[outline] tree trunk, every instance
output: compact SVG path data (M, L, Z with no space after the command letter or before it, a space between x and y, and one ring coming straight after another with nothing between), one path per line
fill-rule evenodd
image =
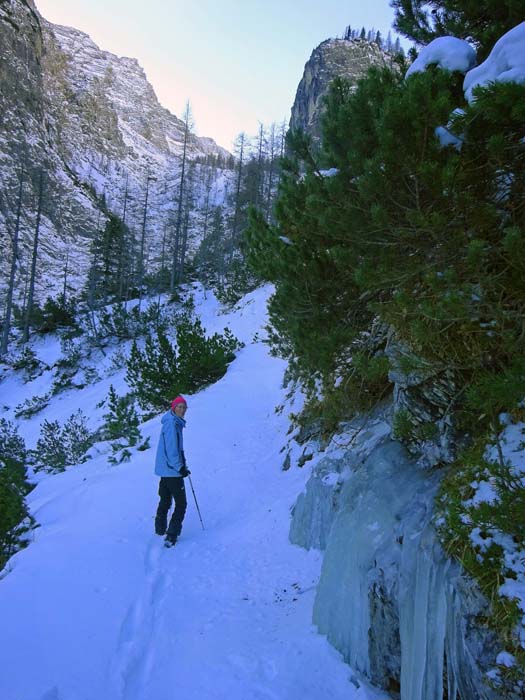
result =
M31 272L28 297L25 316L23 335L23 344L27 343L29 339L29 328L30 320L33 309L34 293L39 236L43 198L43 170L40 171L39 186L38 204L32 255Z
M186 209L184 223L183 237L182 241L180 261L178 275L178 280L181 281L183 280L184 272L185 260L187 249L187 244L189 224L189 205Z
M173 254L171 275L170 282L170 291L173 295L175 285L178 281L177 277L179 261L179 253L181 232L183 205L183 199L185 180L185 174L187 150L188 139L190 127L190 106L188 101L185 111L185 123L182 162L179 192L177 218L174 244L173 247Z
M230 243L229 260L229 264L231 265L233 258L235 243L237 236L238 221L240 205L240 193L242 177L243 158L245 141L245 135L242 133L239 140L239 164L235 198L235 205L233 225Z
M129 173L126 176L126 182L123 206L122 221L123 224L122 229L121 248L120 252L118 270L118 295L119 301L122 300L124 284L124 259L125 247L127 246L128 242L126 234L126 215L127 211L128 189Z
M20 173L19 190L16 219L13 237L12 257L10 274L7 294L6 305L2 343L0 351L0 356L4 356L7 352L9 340L13 299L17 259L18 257L18 244L22 204L22 200L24 177L24 172L22 169Z
M139 310L140 312L142 297L142 284L144 273L144 256L145 238L147 214L149 191L149 182L153 179L148 172L147 175L144 211L141 234L141 241L139 261L139 274L138 281L139 303Z

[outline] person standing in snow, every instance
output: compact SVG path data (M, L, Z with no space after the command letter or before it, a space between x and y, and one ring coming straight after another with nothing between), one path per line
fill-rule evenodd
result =
M183 447L183 438L182 431L186 424L184 418L187 408L187 403L183 396L178 396L171 402L171 409L161 418L162 427L157 450L155 465L155 474L160 476L159 491L160 500L155 519L155 532L159 535L166 535L165 546L172 547L180 534L187 505L184 478L191 473L187 468ZM168 527L167 518L173 499L175 503L175 508Z

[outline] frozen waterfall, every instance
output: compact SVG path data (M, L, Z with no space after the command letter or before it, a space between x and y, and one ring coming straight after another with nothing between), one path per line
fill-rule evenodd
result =
M357 431L346 450L339 449L319 461L305 490L295 506L290 535L292 541L305 547L326 548L313 616L315 624L357 673L390 691L400 693L401 700L443 700L444 676L449 699L468 698L490 699L493 695L484 685L478 662L486 643L468 622L487 604L478 593L469 589L458 565L447 558L438 541L432 524L433 502L441 477L439 470L423 471L397 441L391 439L387 422L379 419L365 430Z

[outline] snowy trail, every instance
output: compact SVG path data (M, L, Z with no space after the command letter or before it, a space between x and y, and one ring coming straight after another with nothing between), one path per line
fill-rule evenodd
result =
M311 627L311 613L321 556L290 545L288 541L289 511L308 476L306 470L279 471L283 457L279 452L287 426L286 417L276 415L274 408L281 400L284 363L268 355L267 347L257 342L244 348L221 381L189 399L185 449L206 528L202 531L188 483L188 510L181 537L175 548L168 551L153 533L157 480L151 471L161 422L156 418L144 426L143 433L151 436L152 450L137 454L130 463L109 468L102 457L43 481L30 496L32 509L41 524L30 547L13 557L13 570L0 583L2 670L0 677L0 698L7 700L157 700L237 700L370 700L386 696L352 681L352 673L335 650Z

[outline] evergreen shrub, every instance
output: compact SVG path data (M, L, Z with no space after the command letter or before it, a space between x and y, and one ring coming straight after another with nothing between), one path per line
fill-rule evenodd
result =
M145 410L160 410L166 408L173 397L180 393L194 393L206 385L217 381L226 371L228 364L235 358L235 352L241 345L228 328L221 334L216 333L208 338L200 321L187 314L182 314L176 323L177 347L173 345L165 333L161 329L147 335L142 351L134 341L128 362L126 380L136 395L140 406Z
M141 439L141 433L139 427L139 417L135 408L133 395L118 396L112 384L106 401L107 411L104 416L103 438L112 441L112 447L113 457L109 460L116 463L128 459L131 454L129 448L137 445ZM142 450L147 448L147 442L136 449Z
M16 406L15 411L15 417L20 418L24 418L26 419L31 417L45 408L49 404L50 398L50 394L49 393L39 396L35 396L29 399Z
M0 423L0 570L2 570L10 556L24 544L22 537L29 527L27 523L28 513L24 498L30 489L26 481L25 465L26 455L26 450L24 441L13 424L2 417Z
M76 315L76 306L74 300L68 300L64 301L63 296L56 299L48 297L42 308L37 304L34 305L30 319L30 323L39 333L44 334L55 332L60 328L73 329L77 328Z
M36 354L30 347L26 346L19 355L12 360L11 365L14 370L19 371L23 371L25 376L26 381L30 381L38 376L42 373L44 367L38 358Z
M40 436L37 442L36 449L33 453L33 458L36 464L35 471L43 470L52 473L63 471L68 466L84 462L87 458L86 454L95 441L95 434L89 430L86 416L79 410L67 419L62 427L58 420L53 421L45 420L41 426Z
M149 326L153 323L160 324L163 328L165 321L156 304L152 304L145 309L140 310L137 304L131 307L124 303L117 303L107 309L102 311L98 314L97 335L97 340L104 338L116 338L120 340L132 339L145 335Z

